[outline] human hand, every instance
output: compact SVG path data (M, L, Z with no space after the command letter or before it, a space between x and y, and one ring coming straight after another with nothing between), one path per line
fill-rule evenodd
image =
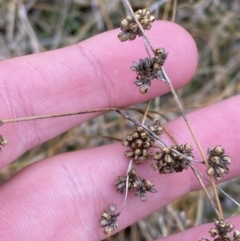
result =
M120 208L124 197L116 192L113 184L117 177L126 172L127 162L123 154L125 148L118 144L114 144L89 150L83 150L59 155L34 163L17 174L0 187L0 240L7 241L33 240L50 241L99 240L104 238L103 230L99 226L99 221L102 211L112 202ZM155 80L152 87L146 95L141 95L133 83L136 74L130 71L130 66L133 60L137 60L146 55L140 38L134 42L120 43L117 38L118 29L97 36L76 45L54 51L17 58L0 63L0 73L1 119L56 113L112 107L123 107L147 100L168 92L167 85ZM238 121L240 117L239 100L238 96L204 109L188 114L192 124L205 151L208 147L222 144L227 154L233 158L228 179L238 175L240 165L237 161L240 138ZM28 150L34 147L80 123L93 118L97 114L89 114L77 116L2 125L0 132L9 140L9 145L5 147L0 155L0 168L4 167ZM155 22L149 35L154 46L164 46L169 53L165 68L173 82L175 88L182 86L191 79L195 71L197 63L197 50L191 37L180 27L171 22ZM156 172L144 169L144 165L139 167L139 173L154 181L157 193L149 196L148 203L143 203L130 196L123 213L119 219L119 230L127 226L148 214L193 190L200 188L196 179L189 170L179 174L167 175L160 175ZM196 151L193 140L182 119L179 118L166 125L168 129L180 143L192 143ZM212 224L189 230L165 239L167 240L198 240L206 235ZM195 153L196 159L201 159L199 155Z

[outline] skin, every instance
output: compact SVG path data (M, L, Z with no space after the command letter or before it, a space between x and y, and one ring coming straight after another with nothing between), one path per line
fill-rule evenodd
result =
M99 226L99 220L102 212L110 203L114 203L120 208L123 201L123 196L116 192L113 184L117 176L125 174L128 163L123 154L125 148L118 144L107 145L89 150L82 150L55 156L36 162L18 173L0 187L0 240L8 241L29 240L53 241L80 240L88 241L100 240L104 238L103 230ZM141 39L131 42L120 43L116 36L119 30L114 30L94 37L73 46L53 51L8 60L0 63L0 98L1 119L52 113L59 113L80 110L87 110L101 108L127 106L148 100L168 92L166 84L155 80L152 87L146 95L142 95L132 83L136 76L129 68L132 61L146 56ZM240 97L236 96L227 100L189 114L189 118L204 149L221 144L232 159L230 167L230 173L225 180L230 179L239 175L240 165L238 161L240 136L240 127L239 123L240 113L239 105ZM200 187L192 172L188 170L181 173L169 175L160 175L149 168L145 169L148 163L138 167L138 174L153 181L158 192L154 194L148 193L148 203L143 203L130 194L125 209L119 219L119 231L162 206ZM154 23L152 30L147 33L154 46L164 46L169 53L165 68L175 87L179 88L188 82L194 74L197 64L197 51L195 43L189 34L178 25L164 21ZM1 127L1 134L7 137L9 144L2 150L0 168L9 164L26 151L79 124L93 118L96 114L76 116L11 124L7 124ZM178 118L167 125L168 130L173 134L179 143L194 143L191 136L182 119ZM202 237L209 237L208 230L214 224L204 225L161 240L198 240ZM200 154L196 151L195 158L201 160ZM237 228L239 223L236 218L233 222ZM170 144L170 140L164 135L165 141ZM196 166L204 172L203 166Z

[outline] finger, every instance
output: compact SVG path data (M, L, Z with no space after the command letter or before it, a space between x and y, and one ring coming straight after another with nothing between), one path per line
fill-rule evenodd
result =
M1 119L6 119L27 116L76 111L112 107L121 107L131 105L155 97L168 91L167 85L158 81L153 82L154 87L145 95L140 94L133 82L137 75L130 70L131 63L147 56L140 38L133 42L120 43L117 37L119 30L115 30L94 37L76 45L54 51L22 57L0 63L0 71ZM166 65L166 69L176 88L185 84L194 74L197 63L197 53L196 46L192 38L186 31L176 24L162 21L156 22L148 36L155 47L164 46L169 53ZM51 120L35 121L5 125L1 129L1 133L9 139L9 148L4 151L1 156L1 166L5 165L27 150L94 116L94 114L75 117L67 117Z
M200 225L202 226L192 228L187 230L183 232L178 233L164 238L159 239L158 241L175 241L184 240L186 241L199 240L202 238L207 238L207 239L211 238L210 234L209 232L211 228L215 228L215 227L214 223L208 223L210 224ZM239 220L240 220L238 215L237 217L231 218L226 220L226 222L229 222L233 224L235 228L234 230L239 230L240 224Z
M127 149L118 144L87 150L69 153L53 157L45 161L41 161L30 166L15 176L0 188L0 201L1 205L0 214L0 238L13 241L18 239L20 232L22 237L35 235L35 240L62 240L62 236L67 240L99 240L103 238L103 234L98 222L103 209L112 203L116 204L119 211L123 202L124 196L116 192L114 183L119 175L125 175L128 163L123 153ZM232 158L232 162L230 166L230 172L225 180L239 175L240 165L238 161L239 150L238 145L240 140L238 120L240 116L240 110L236 110L235 106L239 103L240 97L238 96L190 114L190 120L196 120L192 124L204 148L211 146L222 144L226 151ZM148 193L148 203L140 202L139 198L130 193L124 210L119 219L119 230L127 226L157 209L199 187L198 183L190 170L169 175L160 175L150 167L152 161L136 167L137 174L141 177L154 181L157 194ZM182 125L182 120L180 118L166 126L171 132L176 133L178 142L182 144L193 141L186 127ZM195 149L195 157L200 160L200 156ZM234 128L227 127L230 122ZM216 133L222 133L217 136L216 142ZM216 120L222 120L216 124ZM202 168L199 164L196 168ZM221 110L225 110L224 115Z

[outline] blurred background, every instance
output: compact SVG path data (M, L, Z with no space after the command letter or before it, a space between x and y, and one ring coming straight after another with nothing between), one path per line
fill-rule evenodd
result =
M131 3L134 10L145 8L150 9L157 19L163 19L176 22L189 31L197 43L199 54L199 63L197 72L192 81L183 88L177 91L187 111L191 111L222 100L240 93L240 50L240 0L223 1L217 0L204 0L200 1L182 0L132 0ZM0 61L14 57L58 48L76 43L99 33L119 27L119 21L128 12L121 0L0 0ZM0 172L0 178L1 184L17 172L31 163L56 154L112 143L124 138L131 128L131 124L121 118L114 113L107 113L77 127L30 151ZM194 192L172 203L106 240L111 241L117 240L148 241L186 229L195 225L212 219L214 215L212 210L200 192ZM149 114L151 118L159 117L163 124L179 115L179 112L170 94L158 98L151 103ZM220 186L240 203L239 191L240 187L240 179L231 181ZM240 213L240 210L236 208L229 199L221 195L220 197L223 203L223 208L228 215ZM146 103L131 107L131 114L140 121L146 107ZM209 211L203 213L203 208ZM159 102L162 106L159 111Z

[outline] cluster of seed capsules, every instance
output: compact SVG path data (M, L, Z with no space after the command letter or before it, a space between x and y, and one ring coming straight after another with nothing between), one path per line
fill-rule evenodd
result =
M140 200L144 202L148 201L147 200L147 197L146 192L156 193L157 191L152 187L154 186L153 182L150 181L137 176L135 169L132 168L127 174L126 176L119 176L116 182L115 183L116 188L118 192L122 193L128 188L129 191L134 192L136 196L140 196ZM126 186L128 182L128 186L127 188ZM128 181L127 183L127 179L128 177Z
M120 28L122 32L118 35L119 40L122 42L129 40L133 40L138 36L142 36L141 30L139 28L132 15L128 15L122 19L120 23ZM155 22L155 18L148 9L140 9L134 13L135 17L137 18L144 30L148 30L151 28L151 24L154 20Z
M167 58L167 53L164 48L156 48L154 52L154 57L148 57L144 59L140 59L139 62L133 61L131 68L132 70L133 71L137 73L136 81L134 81L134 84L140 88L140 92L143 94L147 93L151 85L151 81L154 79L162 80L165 78L162 71L162 67L165 62Z
M143 127L138 126L136 127L135 127L131 134L127 135L127 139L123 140L122 145L126 147L130 147L132 149L126 151L125 154L126 157L133 158L134 162L137 164L143 163L148 159L152 158L153 154L150 150L150 147L152 147L154 143L154 141L144 129ZM161 135L163 132L163 128L160 124L160 121L157 120L153 122L153 124L148 126L148 127L151 131L157 135Z
M209 176L213 176L216 180L218 180L222 179L223 175L224 174L228 174L229 172L229 170L227 166L231 163L231 158L227 155L225 155L225 153L224 149L220 146L217 146L213 148L209 148L208 153L208 160L209 166L207 170L207 172Z
M6 146L8 142L5 137L4 138L1 134L0 137L0 152L2 148L2 147Z
M240 241L240 231L238 230L234 230L234 225L228 222L226 223L224 219L216 219L214 220L215 228L211 228L209 232L212 238L213 236L214 240L215 241ZM199 241L210 241L209 239L203 238Z
M100 226L104 228L104 232L106 235L110 235L116 230L118 226L117 223L117 219L119 215L119 213L116 214L115 212L116 206L113 204L111 204L102 214L100 221L99 220Z
M176 172L182 172L183 170L188 168L189 159L193 158L192 148L190 144L187 144L183 145L173 145L171 148L167 147L163 147L161 151L154 154L153 158L155 161L152 165L153 169L155 170L159 170L160 175L161 174L166 174ZM181 153L184 155L179 155L177 152ZM175 150L177 151L176 153Z

